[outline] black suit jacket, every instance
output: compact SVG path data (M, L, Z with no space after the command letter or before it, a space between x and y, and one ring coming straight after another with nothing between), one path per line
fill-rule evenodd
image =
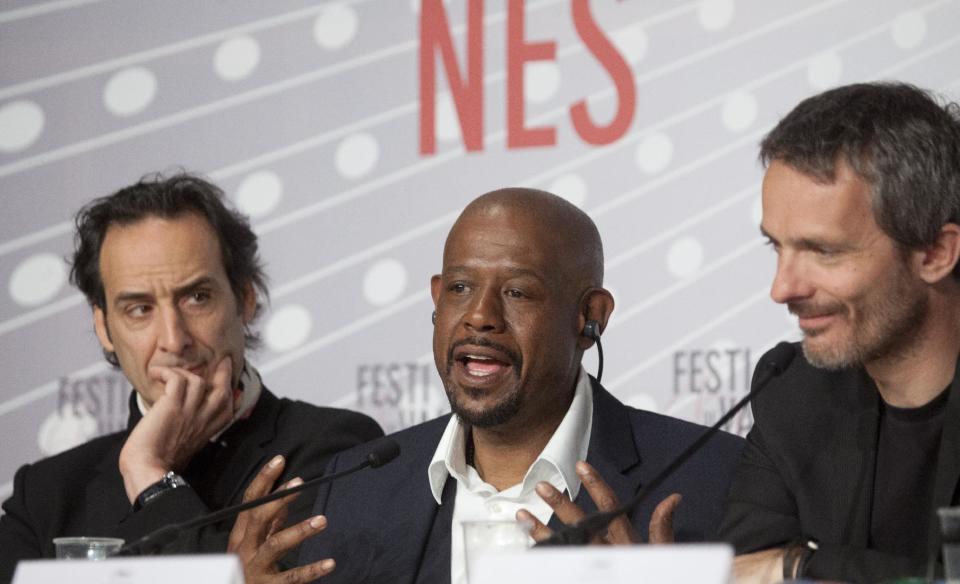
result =
M401 446L400 457L383 468L367 471L327 485L319 492L314 512L326 514L330 527L302 545L301 564L331 557L337 561L336 571L323 582L378 583L450 582L450 532L457 481L448 478L439 507L430 490L427 469L449 419L448 415L392 435ZM587 460L595 467L622 501L630 498L705 430L701 426L625 406L594 381L593 385L594 415ZM646 537L649 518L655 505L670 493L679 492L685 496L675 517L676 536L681 542L712 539L722 511L722 502L744 440L722 432L630 516L633 523ZM347 468L363 458L366 452L362 447L337 455L329 470ZM585 488L580 490L576 501L587 513L596 509ZM554 517L550 526L558 526Z
M281 482L298 475L306 479L321 474L331 454L383 435L375 421L359 413L330 408L319 408L303 402L279 399L264 388L251 416L232 425L215 443L204 448L182 474L192 488L172 490L137 512L132 512L118 467L119 453L130 431L141 417L132 397L129 430L104 436L55 456L21 467L15 475L13 495L3 504L4 515L0 516L0 582L10 581L18 559L55 556L52 538L63 536L118 536L129 542L163 525L183 521L242 500L244 489L263 464L278 453L288 458ZM166 550L176 552L224 551L232 520L198 532L188 533ZM291 508L291 520L308 516L311 504L310 497Z
M905 575L924 576L928 567L925 558L899 558L868 549L880 405L878 389L863 369L828 371L811 366L798 347L798 355L789 368L752 403L755 422L731 488L720 536L734 544L738 554L774 547L810 536L819 541L819 548L808 565L805 576L859 582L874 582ZM955 376L949 395L936 473L933 509L929 509L931 529L927 549L936 558L939 544L935 507L957 505L957 486L960 475L960 390Z

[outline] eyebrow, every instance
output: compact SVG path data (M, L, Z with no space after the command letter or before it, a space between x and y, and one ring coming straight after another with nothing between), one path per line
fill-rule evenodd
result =
M526 268L515 267L513 268L507 268L507 270L513 277L524 276L528 276L542 281L542 276L533 270ZM462 272L468 272L472 269L469 266L460 265L456 266L451 266L443 270L443 274Z
M832 242L827 240L807 238L803 238L789 242L795 247L801 249L819 249L826 248L833 249L837 251L845 251L854 248L850 245L845 243ZM775 245L779 245L782 243L771 235L761 226L760 231L762 235Z
M215 280L211 276L204 275L178 287L174 288L173 293L174 298L179 298L199 288L215 284ZM132 292L123 292L117 295L113 302L114 306L118 306L124 303L154 300L154 295L147 292L130 291Z

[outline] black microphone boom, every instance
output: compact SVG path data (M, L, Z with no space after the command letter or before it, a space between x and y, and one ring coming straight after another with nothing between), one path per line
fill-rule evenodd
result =
M366 459L369 464L370 468L378 468L390 462L400 454L400 448L397 442L391 439L384 439L373 445L373 449L368 454Z
M133 555L135 552L148 553L172 542L183 530L206 526L234 516L244 511L337 479L368 467L377 468L386 464L398 456L400 452L400 446L393 439L383 439L374 444L362 463L330 475L325 475L308 480L297 486L281 490L247 502L231 506L184 522L166 525L122 547L113 556Z
M588 515L575 524L562 527L554 532L548 539L538 543L536 547L566 545L586 545L594 535L604 530L614 518L622 514L628 513L637 507L667 479L701 448L719 429L725 425L775 377L783 372L789 366L796 354L795 346L787 342L781 342L762 357L760 365L765 368L749 393L736 404L712 426L705 431L701 436L674 459L630 501L612 510Z

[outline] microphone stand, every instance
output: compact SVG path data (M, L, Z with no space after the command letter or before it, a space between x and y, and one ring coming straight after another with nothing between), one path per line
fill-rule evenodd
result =
M546 547L566 545L586 545L593 536L606 528L612 520L618 516L629 512L647 500L651 494L677 470L746 405L764 389L771 379L782 372L793 358L795 349L787 343L780 343L771 352L780 350L777 355L771 355L767 362L770 365L751 391L738 402L712 426L705 431L701 436L677 456L649 483L631 500L611 510L588 515L575 524L565 526L555 531L549 538L536 544L535 547ZM788 358L783 357L787 353Z
M234 516L244 511L348 475L368 467L377 468L389 462L399 455L399 447L393 440L385 439L376 445L361 463L333 474L320 476L293 487L278 491L250 501L229 507L183 522L166 525L120 548L113 556L123 556L132 555L136 552L149 553L174 540L183 530L212 524Z

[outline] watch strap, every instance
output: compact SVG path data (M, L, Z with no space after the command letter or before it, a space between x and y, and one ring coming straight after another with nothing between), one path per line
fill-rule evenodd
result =
M158 481L150 485L141 492L134 501L133 510L138 511L160 496L178 488L187 487L188 485L184 479L173 471L169 471Z

